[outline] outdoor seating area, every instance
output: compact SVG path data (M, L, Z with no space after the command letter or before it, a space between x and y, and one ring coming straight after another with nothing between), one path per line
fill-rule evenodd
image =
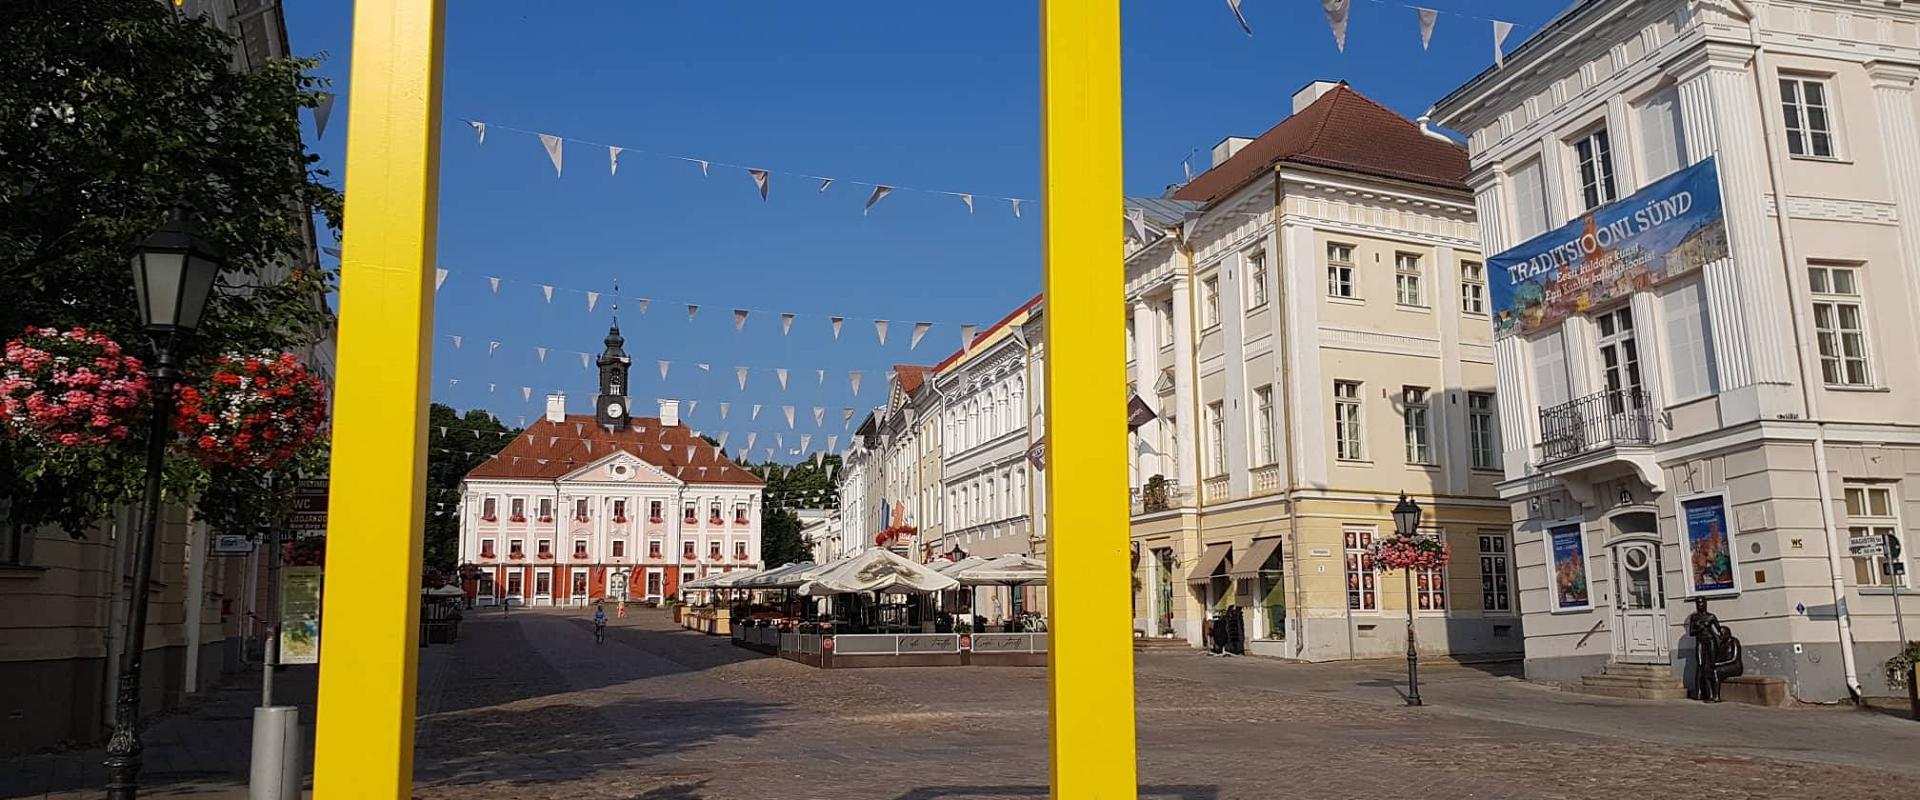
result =
M1045 583L1045 563L1018 555L931 564L917 563L877 547L825 565L802 562L763 571L738 571L695 580L681 587L693 604L682 612L682 627L729 637L737 646L823 668L984 665L1005 666L1045 666L1048 640L1043 617L1021 613L993 625L974 612L979 588L1015 587Z

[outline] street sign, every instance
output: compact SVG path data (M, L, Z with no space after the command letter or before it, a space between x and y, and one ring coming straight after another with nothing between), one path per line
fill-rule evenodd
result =
M1852 536L1849 541L1850 555L1854 558L1868 558L1885 556L1887 553L1885 540L1881 536L1877 535Z
M327 529L328 479L304 479L294 491L288 528L297 532L323 532Z
M1882 574L1891 577L1904 576L1906 572L1906 562L1902 557L1902 549L1899 539L1891 535L1884 535L1884 547L1886 558L1882 565Z
M254 543L251 538L243 534L221 534L213 537L209 551L210 555L217 557L226 556L241 556L252 552Z

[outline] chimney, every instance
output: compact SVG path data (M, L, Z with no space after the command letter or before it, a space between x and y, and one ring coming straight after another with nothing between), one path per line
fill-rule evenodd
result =
M1228 160L1241 149L1253 140L1247 137L1229 136L1222 140L1213 147L1211 165L1216 167Z
M660 424L664 427L675 427L679 425L679 418L678 413L680 404L678 400L663 399L659 400L659 414Z
M1297 114L1329 92L1341 85L1340 82L1317 80L1312 82L1293 95L1292 113Z
M565 419L565 393L552 393L547 396L545 416L546 421L553 423L562 423Z

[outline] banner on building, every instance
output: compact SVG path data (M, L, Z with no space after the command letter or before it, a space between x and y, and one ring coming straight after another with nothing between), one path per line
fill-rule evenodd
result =
M1723 492L1683 499L1681 503L1689 581L1688 587L1692 596L1705 596L1737 593L1737 567L1727 517L1726 500Z
M1495 336L1524 334L1556 324L1568 316L1695 271L1730 254L1716 162L1710 158L1658 181L1632 195L1591 210L1574 221L1489 259L1489 275Z
M1578 523L1549 528L1547 532L1549 563L1552 570L1552 608L1553 612L1584 611L1593 609L1583 531Z
M1135 431L1158 417L1148 404L1136 394L1131 396L1128 405L1127 423L1129 432Z
M284 567L281 573L279 664L317 664L320 642L320 619L322 576L322 567Z
M1045 471L1045 462L1046 448L1044 437L1034 442L1028 449L1025 455L1027 459L1036 471Z

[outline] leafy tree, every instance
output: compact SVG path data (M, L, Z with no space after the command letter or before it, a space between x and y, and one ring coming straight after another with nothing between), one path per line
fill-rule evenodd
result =
M227 266L197 333L177 347L187 371L220 351L297 350L326 336L333 321L325 299L337 276L314 263L311 211L339 229L340 194L325 185L300 137L299 108L317 106L323 83L310 75L314 60L275 59L248 73L231 69L232 38L197 19L176 19L171 5L151 0L11 0L0 4L0 299L0 341L29 326L88 327L110 335L137 354L146 350L127 262L131 249L178 207L226 254ZM0 439L0 496L10 501L10 523L22 528L54 523L77 535L103 516L112 505L138 497L144 441L83 454L56 453ZM169 498L197 497L200 516L223 530L241 532L261 518L258 509L281 502L265 475L216 475L184 459L171 459L166 485Z
M432 403L429 410L424 563L426 567L449 573L457 566L459 525L458 505L460 480L502 448L519 429L505 426L484 409L470 409L463 415L448 405Z
M762 539L761 551L763 560L768 568L806 560L811 557L811 551L801 534L803 523L794 511L784 508L769 508L763 516Z

